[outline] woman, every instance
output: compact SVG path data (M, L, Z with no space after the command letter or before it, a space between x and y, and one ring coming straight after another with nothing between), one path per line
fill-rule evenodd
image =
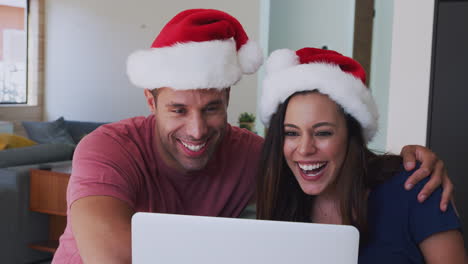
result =
M400 157L389 155L375 155L365 146L376 133L378 116L376 105L365 84L365 72L359 63L334 51L308 48L296 51L280 50L273 52L267 62L267 74L264 84L261 104L262 120L269 127L265 142L259 177L257 199L257 217L261 219L354 225L360 232L361 238L359 263L467 263L459 221L452 207L444 213L439 211L438 202L441 195L441 188L433 193L425 203L417 203L416 195L427 180L420 183L409 192L403 189L403 183L411 173L404 171Z

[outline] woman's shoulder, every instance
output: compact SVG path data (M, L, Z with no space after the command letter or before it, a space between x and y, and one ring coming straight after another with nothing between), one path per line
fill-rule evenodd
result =
M402 164L399 169L395 171L392 175L386 179L381 183L372 188L372 192L386 196L390 195L394 197L398 196L400 199L411 200L416 200L417 196L422 189L429 180L430 176L423 179L416 183L414 187L409 190L405 190L405 184L408 178L420 168L419 162L414 169L407 171Z

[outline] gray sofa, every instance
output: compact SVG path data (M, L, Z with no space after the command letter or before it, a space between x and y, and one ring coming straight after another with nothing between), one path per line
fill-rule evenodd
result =
M50 258L51 254L41 252L28 248L29 243L37 241L46 240L48 236L48 216L44 214L29 211L29 184L30 180L29 175L30 169L38 169L71 166L71 161L75 147L81 138L92 131L103 123L73 121L65 121L65 125L70 137L73 139L75 144L65 143L45 143L23 148L9 149L0 151L0 210L2 217L0 217L0 263L33 263L42 259Z
M104 123L94 122L70 121L60 118L55 121L49 122L23 122L29 138L40 144L28 147L9 149L0 151L0 168L6 168L15 166L35 164L67 160L71 160L73 153L75 147L81 139L83 137Z

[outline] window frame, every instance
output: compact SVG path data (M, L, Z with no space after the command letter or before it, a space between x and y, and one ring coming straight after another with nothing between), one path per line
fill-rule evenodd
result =
M28 105L29 99L29 71L30 66L29 59L30 33L30 22L29 18L30 14L30 0L25 0L25 10L24 25L24 29L26 36L25 40L26 42L25 46L26 50L25 49L26 54L25 69L25 101L21 102L12 102L0 101L0 106L17 105Z

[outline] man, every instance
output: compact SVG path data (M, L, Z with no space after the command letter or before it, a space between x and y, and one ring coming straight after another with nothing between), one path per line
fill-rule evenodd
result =
M150 50L136 52L128 58L128 76L134 84L145 89L146 101L153 115L146 117L138 117L103 126L83 139L75 151L73 163L73 171L67 191L68 217L66 230L60 239L60 245L54 257L53 263L131 263L131 217L136 212L156 212L229 217L237 217L254 197L256 171L263 139L245 130L230 126L227 122L227 110L230 87L238 81L243 73L254 73L262 63L262 53L256 44L249 40L240 23L233 17L221 11L196 9L183 11L169 21L154 41ZM422 168L410 180L414 182L426 176L437 166L432 179L421 193L427 195L444 180L446 192L442 203L446 203L451 192L451 185L443 171L443 166L431 152L421 147L412 146L405 149L404 160L414 167L415 155L423 162Z

